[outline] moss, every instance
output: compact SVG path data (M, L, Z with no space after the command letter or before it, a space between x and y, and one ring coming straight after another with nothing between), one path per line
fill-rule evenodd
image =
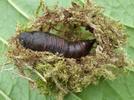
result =
M81 7L75 3L71 8L66 9L62 9L58 8L52 11L47 9L44 15L39 17L33 22L22 27L17 27L17 35L11 39L10 44L11 42L11 47L9 51L9 57L13 59L15 63L21 71L23 69L24 65L28 65L32 68L37 70L47 82L44 82L41 78L35 79L35 83L36 83L38 88L45 94L53 94L62 93L66 94L70 91L77 92L81 92L83 88L87 87L90 84L94 84L98 82L100 78L109 79L114 79L123 69L127 64L126 57L122 48L126 42L126 38L125 34L123 30L123 26L118 22L116 22L104 16L100 7L95 6L93 3L88 1L83 7ZM79 59L64 58L64 57L57 54L53 54L49 52L37 52L24 48L19 44L17 36L20 32L27 31L40 31L38 30L44 31L48 31L60 36L71 41L85 39L96 38L97 42L96 46L94 48L92 53L86 56ZM93 28L92 33L90 28Z

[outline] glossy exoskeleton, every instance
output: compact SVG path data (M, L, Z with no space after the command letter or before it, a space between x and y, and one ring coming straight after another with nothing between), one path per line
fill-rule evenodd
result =
M23 46L24 47L28 49L30 49L36 51L48 51L53 53L57 53L61 54L65 57L70 58L79 58L85 56L90 53L90 51L93 46L93 45L96 41L96 39L88 40L82 40L73 42L69 41L66 40L62 38L47 32L34 31L32 32L24 32L20 33L19 37L18 37L20 42Z

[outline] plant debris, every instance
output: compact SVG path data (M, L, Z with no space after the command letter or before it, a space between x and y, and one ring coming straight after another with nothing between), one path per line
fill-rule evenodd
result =
M27 65L39 72L42 77L47 81L45 82L39 77L35 79L35 83L42 93L47 94L51 94L49 95L60 93L66 94L70 91L75 92L81 92L83 88L84 88L91 84L96 84L100 78L109 79L114 79L122 70L127 65L126 56L123 50L123 46L126 42L126 38L124 30L122 25L118 22L112 20L104 16L101 8L97 6L89 0L84 0L87 2L82 6L75 4L77 3L72 3L72 7L65 9L61 8L53 9L55 10L46 9L43 15L39 17L32 23L28 24L24 27L17 27L16 36L11 39L10 44L11 42L11 47L8 54L10 58L12 58L14 62L22 72ZM92 54L86 56L79 59L67 58L62 57L57 54L53 54L49 52L39 52L26 49L20 45L17 37L20 32L24 32L26 31L40 31L53 33L59 36L72 41L95 38L97 42L96 46L94 46Z

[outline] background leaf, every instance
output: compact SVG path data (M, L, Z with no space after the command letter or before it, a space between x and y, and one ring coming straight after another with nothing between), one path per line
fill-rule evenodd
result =
M121 76L117 79L113 81L107 81L109 80L102 81L99 85L95 86L95 85L90 86L83 91L83 92L79 94L77 95L83 99L81 100L91 100L89 99L94 100L133 100L134 98L134 93L133 95L134 89L134 83L133 85L134 81L134 73L129 73Z
M17 100L55 100L55 98L53 97L46 96L40 95L39 91L35 89L31 89L29 85L28 81L13 74L11 73L16 71L15 70L9 71L4 70L2 66L6 61L6 56L3 54L7 51L7 46L3 40L6 41L15 33L16 24L19 22L20 23L24 23L28 21L28 19L33 17L36 9L40 1L36 0L0 0L0 11L1 15L0 26L0 57L1 55L0 62L0 68L2 71L0 70L0 100L5 100L5 98L2 93L6 94L5 95L8 99ZM82 93L74 94L73 93L69 94L65 97L65 100L117 100L134 100L134 73L132 72L125 75L123 75L117 79L113 81L110 81L106 80L99 83L101 84L96 85L92 85L85 89ZM96 4L103 6L105 9L105 15L110 17L115 20L119 20L125 25L127 25L126 30L128 34L128 43L126 47L127 52L129 57L133 59L134 59L134 37L133 32L134 34L134 29L129 27L134 27L134 13L131 12L134 8L134 1L132 0L127 0L129 1L123 0L94 0L98 3ZM66 7L70 6L72 0L45 0L47 5L52 6L57 4L61 7ZM15 66L11 65L7 67L9 68L13 68ZM78 2L82 1L83 3L83 0L78 0Z
M22 22L26 22L27 21L26 18L25 18L17 11L16 10L16 9L9 4L8 0L0 0L0 12L1 16L0 23L0 37L5 38L3 39L7 39L12 36L15 31L16 26L17 22L17 21Z
M98 5L100 5L105 8L105 12L104 13L105 15L114 19L118 21L123 22L121 23L127 26L132 27L134 28L134 18L133 20L134 16L133 10L134 8L134 0L126 0L128 1L124 0L95 0Z
M18 12L23 16L28 19L30 19L33 15L35 12L35 10L39 4L39 1L37 0L32 0L32 1L31 3L31 0L8 0L9 4L13 7L14 7L14 10L15 8L17 12ZM32 3L32 5L30 4Z
M126 27L126 30L128 34L128 41L126 46L126 50L128 54L128 57L134 60L134 28Z
M32 87L31 89L30 86L27 80L21 78L17 76L10 71L6 71L2 70L4 71L0 72L0 91L2 91L9 99L14 100L54 100L54 97L52 97L46 96L46 97L40 94L39 91L35 90L33 91ZM6 100L4 96L0 94L0 100Z

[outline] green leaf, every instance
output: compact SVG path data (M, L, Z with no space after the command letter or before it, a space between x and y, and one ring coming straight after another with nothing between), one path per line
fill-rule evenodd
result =
M81 98L77 95L73 93L70 93L64 97L64 100L84 100Z
M129 58L133 59L134 61L134 34L133 36L134 32L134 28L126 27L126 31L128 35L128 40L127 38L128 41L126 46L126 50Z
M29 84L27 80L25 79L19 78L21 77L16 76L16 74L12 74L12 72L10 71L6 71L2 70L4 71L0 72L0 100L7 100L5 99L10 100L45 100L45 98L47 98L46 100L55 100L54 97L44 96L39 93L40 92L34 89L31 89Z
M17 22L22 23L23 23L27 22L29 18L33 17L36 7L39 3L39 1L37 0L0 0L0 11L1 15L0 26L0 57L1 55L0 61L0 65L3 65L5 65L4 64L6 60L5 55L2 55L6 52L7 46L5 41L11 37L14 33ZM101 84L96 85L92 85L87 88L81 93L75 94L71 93L65 97L65 100L134 100L134 77L134 73L131 73L127 75L123 75L117 79L113 81L103 81L99 83ZM3 70L0 74L0 100L29 100L56 100L52 97L40 95L39 91L35 89L31 89L27 80L18 77L18 76L11 74L13 73L5 70ZM131 26L126 28L127 31L129 36L127 48L128 56L132 58L134 58L134 45L133 40L134 42L134 37L133 35L134 29L130 27L134 27L134 19L133 21L134 14L130 12L132 12L134 6L131 5L134 4L132 0L130 2L130 0L126 2L125 0L96 0L99 4L105 7L106 9L105 15L111 17L116 20L120 20L124 25ZM71 0L46 0L46 4L50 6L54 6L54 5L58 4L59 6L66 7L70 6L71 2ZM83 3L83 0L79 0L77 1L82 1ZM0 67L1 70L1 66Z
M27 19L30 19L33 15L35 12L34 12L37 7L39 4L39 0L31 0L33 1L29 0L8 0L9 4L16 9L16 11L20 13L21 15ZM32 2L32 6L31 4Z
M50 7L56 7L57 6L66 8L71 6L71 4L72 0L45 0L46 5Z
M67 8L68 7L71 5L72 0L58 0L58 5L61 7Z
M4 43L3 45L3 42L0 41L0 65L2 65L6 62L4 62L6 53L7 47ZM1 67L0 66L0 68L1 68Z
M77 96L78 98L82 98L80 99L75 99L78 100L133 100L134 98L134 93L133 95L134 89L134 83L133 85L134 81L134 73L131 72L131 73L126 74L121 76L115 80L114 81L110 81L106 80L101 82L97 85L91 85L85 89L82 93L78 93ZM74 99L70 97L70 98L69 97L69 95L66 97L69 98L69 99L64 99L67 100L74 100Z
M0 12L1 16L0 25L0 37L2 37L4 39L9 39L9 37L10 37L14 34L16 25L17 23L17 21L24 22L26 21L26 18L23 17L22 14L19 13L8 1L9 0L0 0Z
M134 40L133 42L134 38L134 28L126 27L126 31L128 35L128 44L129 46L134 47Z
M98 5L100 5L105 8L105 12L104 14L109 17L113 18L115 20L119 21L123 24L131 27L134 27L134 19L133 21L134 15L133 11L134 7L134 0L126 0L128 1L124 0L95 0Z

